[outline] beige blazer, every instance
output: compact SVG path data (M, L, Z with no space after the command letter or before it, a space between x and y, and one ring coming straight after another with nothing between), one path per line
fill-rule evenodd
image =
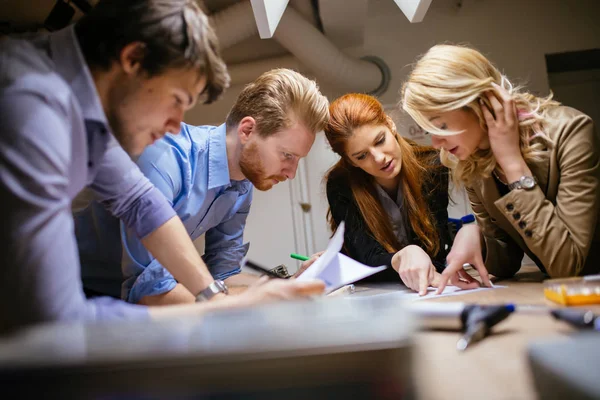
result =
M520 269L524 251L552 277L562 277L600 273L600 227L598 223L600 204L600 149L592 119L582 113L569 107L559 106L546 111L547 122L543 130L553 141L554 147L549 150L549 157L543 161L528 164L539 185L531 190L512 190L502 198L492 177L477 182L467 190L471 204L484 238L485 265L491 274L501 277L510 277Z

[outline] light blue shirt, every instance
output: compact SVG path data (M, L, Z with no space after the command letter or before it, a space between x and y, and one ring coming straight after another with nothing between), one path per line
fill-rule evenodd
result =
M137 162L142 172L164 195L178 214L192 240L206 233L204 261L215 279L224 279L241 271L239 265L249 246L243 244L243 233L252 198L252 185L248 180L236 181L230 180L226 147L226 126L191 126L183 123L179 135L167 135L145 150ZM120 297L136 304L143 296L160 294L172 290L177 283L173 276L147 251L133 231L117 221L102 209L93 204L76 216L77 227L82 259L82 274L86 288L114 294L120 290Z
M72 26L48 35L41 35L29 40L3 38L0 42L0 163L0 244L0 333L29 324L52 320L79 320L90 321L120 318L132 319L149 318L147 308L109 298L85 299L80 279L80 267L70 202L84 187L89 186L105 207L124 221L137 236L145 237L176 214L159 191L148 181L113 137L89 70L82 55Z

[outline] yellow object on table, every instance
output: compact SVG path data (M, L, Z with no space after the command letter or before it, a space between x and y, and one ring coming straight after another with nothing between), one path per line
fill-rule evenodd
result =
M578 305L600 304L600 275L589 275L591 276L569 278L551 279L544 281L544 294L547 299L560 304L569 306Z

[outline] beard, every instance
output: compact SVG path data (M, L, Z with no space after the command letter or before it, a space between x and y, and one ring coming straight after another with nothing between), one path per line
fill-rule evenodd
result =
M261 159L258 153L258 145L255 143L250 143L243 148L240 157L239 165L243 174L253 185L257 189L261 191L266 191L270 189L274 186L274 179L280 182L284 182L287 178L282 175L277 175L267 176Z
M132 159L139 156L141 152L137 147L135 139L133 135L127 133L127 129L126 129L122 120L118 116L114 115L108 115L107 118L113 135L119 144Z
M139 87L134 83L123 83L114 87L109 93L109 108L106 113L107 120L113 135L123 149L132 157L139 157L145 146L140 149L139 138L139 134L133 130L134 126L127 116L131 113L131 105L135 103L135 90Z

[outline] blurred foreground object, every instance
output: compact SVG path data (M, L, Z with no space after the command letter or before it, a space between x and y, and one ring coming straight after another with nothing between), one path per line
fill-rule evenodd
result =
M241 398L266 399L414 399L414 392L411 365L412 335L416 324L402 303L374 297L355 303L337 299L284 303L212 314L201 319L184 318L154 322L129 322L88 325L55 324L40 326L0 340L0 386L13 389L26 398L72 398L107 399L143 398L154 399L222 399Z
M540 399L564 399L575 400L600 399L600 382L599 378L600 364L600 334L596 332L576 333L566 338L537 341L529 345L528 352L529 362L535 386Z

